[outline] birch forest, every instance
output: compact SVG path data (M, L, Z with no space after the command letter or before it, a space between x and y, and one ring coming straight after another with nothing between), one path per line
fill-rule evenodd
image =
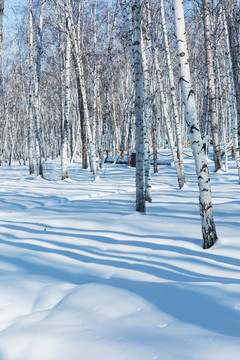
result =
M10 34L5 31L3 24L5 0L0 1L0 166L10 166L14 160L21 165L28 165L29 174L45 178L45 165L49 159L61 158L62 181L71 176L67 168L76 158L80 158L82 170L91 169L93 182L98 178L98 172L106 161L125 161L129 167L136 167L136 190L135 203L137 212L146 212L147 204L153 201L151 190L151 173L161 175L161 166L158 161L158 154L161 149L171 148L179 191L184 187L185 181L183 154L186 147L191 147L194 158L199 188L199 204L204 248L210 248L218 238L214 221L210 182L211 174L208 169L208 148L212 146L215 172L228 170L228 155L230 151L235 160L240 182L240 135L238 131L240 123L240 0L234 0L28 0L21 5L13 8L14 17Z

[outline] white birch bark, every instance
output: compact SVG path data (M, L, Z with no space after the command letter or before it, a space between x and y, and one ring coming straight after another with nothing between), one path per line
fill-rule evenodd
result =
M143 101L144 107L143 105L144 113L144 162L145 176L145 193L146 201L152 203L151 184L150 158L150 123L151 119L150 100L150 76L149 65L147 57L146 40L143 40L143 34L141 34L142 57L143 71L143 75L144 96Z
M34 81L35 83L34 106L34 117L36 137L37 164L37 175L42 176L43 176L42 162L41 157L41 143L39 131L40 117L40 84L41 66L42 44L42 37L43 19L44 5L45 7L46 0L41 0L39 23L39 24L37 28L36 43L36 49L35 68L36 74L33 74Z
M82 153L82 169L88 169L88 143L87 134L86 123L85 119L83 103L81 87L80 76L79 74L77 65L76 64L75 68L77 80L78 98L78 102L80 118L81 128L81 143L82 149L81 147ZM85 15L85 1L79 1L78 10L77 34L77 38L79 43L83 48L83 36L81 36L82 30L84 25ZM76 54L75 52L75 56L76 58ZM93 142L94 144L94 140L93 138Z
M232 65L232 61L230 51L229 39L227 23L225 13L226 12L222 11L223 18L224 32L225 47L225 51L227 66L227 72L228 86L230 93L230 104L232 131L232 136L235 155L235 158L238 171L239 183L240 185L240 156L239 152L238 135L238 125L237 114L238 116L237 110L234 91L234 82Z
M34 65L33 52L34 41L33 38L33 23L32 4L32 0L29 0L29 42L30 50L29 71L29 108L27 122L28 145L29 170L30 175L35 173L33 161L33 152L34 142L33 121L34 114L33 111L33 102L34 104L33 88L34 84L33 83L33 63Z
M176 127L176 134L178 146L179 157L180 173L181 179L181 183L185 183L184 167L183 156L182 143L182 139L180 125L178 109L176 96L176 92L173 72L172 63L170 55L169 44L167 33L164 5L163 0L160 0L160 9L162 21L163 37L164 41L165 53L167 61L168 74L170 83L172 107L173 115Z
M217 235L213 216L211 196L211 191L208 166L204 150L197 118L197 112L194 95L194 92L192 88L188 53L186 36L184 12L183 5L183 1L174 0L175 37L176 35L179 64L179 79L182 90L183 99L185 106L186 119L189 131L189 136L194 157L199 187L199 198L200 212L202 223L203 245L204 249L209 248L214 245L217 239Z
M216 96L215 81L213 63L211 40L210 21L210 17L209 0L203 0L203 12L205 44L206 50L206 59L207 65L208 83L209 105L209 111L213 140L214 162L215 168L216 173L222 166L220 143L219 126L217 117L216 102Z
M84 69L80 52L79 43L78 41L73 18L73 12L72 5L70 1L71 0L65 0L70 21L70 30L71 38L73 42L73 45L76 56L77 67L78 73L80 80L82 96L84 112L85 119L88 137L89 149L89 153L91 161L90 160L91 166L91 170L93 174L94 180L97 178L96 155L95 157L95 144L93 144L92 135L90 125L90 119L88 105L87 100L87 96L85 80L84 75Z
M105 99L103 111L103 126L102 141L103 151L105 152L110 150L108 145L109 133L109 128L112 126L109 105L109 92L110 88L111 72L112 52L112 48L114 36L114 33L116 25L118 11L119 3L120 0L117 0L116 4L111 31L109 36L109 40L107 54L106 75L106 86Z
M153 119L152 128L153 146L153 156L154 170L154 174L158 173L158 169L157 162L158 158L157 143L157 127L158 123L156 111L156 107L154 103L153 106Z
M134 64L132 34L132 29L130 23L129 16L130 12L127 6L126 0L121 0L120 3L122 15L123 22L124 36L124 40L123 45L125 49L124 53L126 54L126 61L130 62L132 70L132 79L134 76ZM124 115L127 119L126 123L128 123L128 133L127 150L128 162L128 166L131 166L131 153L132 147L133 131L132 106L131 101L132 103L132 97L134 97L134 88L130 87L129 91L130 95L125 109ZM123 140L126 134L122 134Z
M179 187L180 189L184 186L185 180L182 174L179 163L175 146L175 144L173 136L173 131L168 112L167 107L165 94L163 86L163 81L157 57L155 42L156 42L156 38L153 27L152 25L151 30L151 42L153 61L156 72L157 84L159 89L161 102L162 112L162 113L167 130L167 133L170 145L177 174Z
M219 61L217 58L217 65L218 83L218 87L219 91L218 93L220 109L221 114L222 130L222 135L224 147L225 166L225 171L228 172L228 156L227 149L226 130L226 121L224 113L223 100L222 102L223 93L222 88L220 74L220 70Z
M92 125L92 135L93 143L96 149L96 128L98 111L97 106L97 100L99 93L99 88L98 69L98 65L95 60L94 64L93 75L94 73L93 88L93 106ZM97 57L97 4L97 0L95 1L94 10L94 53L96 59Z
M236 99L237 110L238 116L238 128L240 128L240 4L239 0L234 1L232 0L224 0L223 2L226 15L227 19L228 28L229 44L231 55L234 83L234 91ZM238 143L240 148L240 130L238 136Z
M3 29L2 21L4 9L4 0L0 0L0 121L4 114L3 94L2 79L3 75L2 62L2 42L3 38L2 27ZM2 156L2 148L0 151L0 165L1 167L3 163ZM3 137L2 138L3 140Z
M2 85L2 43L3 35L2 30L3 26L2 23L4 8L4 0L0 0L0 89Z
M23 75L21 77L22 92L23 98L22 96L23 102L23 106L25 110L26 119L27 131L27 135L26 148L27 150L25 158L29 157L28 158L29 162L29 174L33 174L35 173L33 159L33 145L34 141L33 122L33 113L30 114L30 107L31 109L33 108L29 106L29 94L26 93ZM22 57L20 54L20 64L21 74L23 74L23 64Z
M202 139L206 139L205 138L207 134L208 120L208 115L207 117L208 111L208 99L207 82L207 77L204 82L204 95L202 107L201 124L201 133Z
M126 146L127 128L129 118L128 115L129 108L128 107L129 100L128 97L129 79L129 71L127 70L126 74L126 78L123 84L122 83L123 93L124 104L123 113L123 120L121 126L121 136L120 147L120 151L122 154L125 150Z
M144 174L144 130L143 107L143 71L142 60L141 37L141 27L140 0L133 0L132 9L133 33L133 42L134 64L134 78L135 100L135 115L136 137L136 211L142 212L146 212L145 197Z
M69 29L69 19L68 12L66 12L66 22L67 26L66 43L65 67L65 94L64 117L64 121L62 125L62 145L61 154L62 176L62 180L64 180L69 177L68 174L67 164L68 144L69 123L70 101L70 75L71 53L71 42L70 35L68 31Z
M129 14L129 10L127 7L127 5L126 0L121 0L120 3L122 13L123 21L124 34L126 42L128 56L131 64L132 68L134 67L134 63L132 37L132 30L130 25Z

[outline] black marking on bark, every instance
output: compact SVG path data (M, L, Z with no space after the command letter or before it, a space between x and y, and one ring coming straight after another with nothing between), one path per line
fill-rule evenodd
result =
M187 99L188 100L190 96L194 94L194 91L191 89L189 92Z
M180 77L179 82L182 81L183 81L187 83L189 82L183 78L185 77Z
M212 208L212 204L211 203L207 204L202 204L204 203L200 202L201 215L203 216L205 214Z
M205 163L200 170L200 172L205 171L206 171L207 167L207 165Z
M193 133L194 128L197 132L198 131L200 130L194 125L192 125L190 129L190 133Z

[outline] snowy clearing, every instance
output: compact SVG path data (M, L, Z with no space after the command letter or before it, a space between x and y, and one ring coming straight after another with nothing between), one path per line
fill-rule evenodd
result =
M7 360L161 360L213 360L236 360L240 352L240 191L234 160L230 161L230 171L213 174L213 166L210 162L214 211L219 240L211 250L203 250L202 246L196 175L191 157L185 157L185 166L187 185L179 191L175 170L172 166L159 166L159 174L153 176L153 203L147 205L147 214L135 213L134 203L135 193L135 170L124 165L107 164L93 183L91 172L82 171L78 161L69 166L70 180L60 181L61 173L60 162L49 161L44 165L46 178L42 180L29 175L27 166L0 167L1 182L0 195L1 206L0 269L0 360Z

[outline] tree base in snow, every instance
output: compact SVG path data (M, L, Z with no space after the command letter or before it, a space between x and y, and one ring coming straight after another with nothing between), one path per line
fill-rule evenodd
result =
M204 243L203 244L203 248L206 249L210 248L214 245L218 238L217 239L217 235L214 222L212 220L210 226L207 227L207 230L206 228L202 228L203 238Z

